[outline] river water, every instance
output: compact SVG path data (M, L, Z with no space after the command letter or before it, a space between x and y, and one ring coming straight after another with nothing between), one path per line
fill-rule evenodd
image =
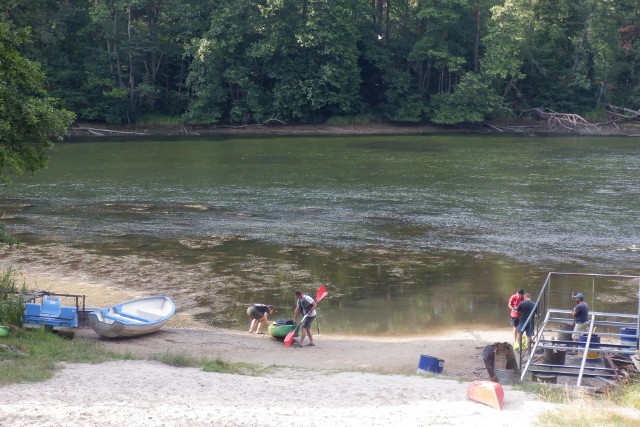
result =
M536 138L457 135L414 136L146 139L75 140L57 145L48 169L31 177L21 177L1 190L0 211L10 231L24 243L20 249L2 252L13 261L36 264L62 275L80 275L105 284L174 297L180 310L192 312L203 322L221 327L246 328L246 306L252 302L272 304L279 308L274 317L291 318L296 288L312 294L325 282L331 295L321 303L318 321L321 332L376 335L413 335L454 326L508 326L507 298L521 286L536 295L548 271L639 274L640 226L637 209L640 192L640 145L635 138L561 137ZM637 287L618 289L606 309L637 303ZM579 283L570 285L568 291L581 290Z

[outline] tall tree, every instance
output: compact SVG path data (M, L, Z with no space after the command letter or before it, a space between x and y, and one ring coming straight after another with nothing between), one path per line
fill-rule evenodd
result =
M56 101L48 96L44 88L44 75L37 64L28 60L21 55L18 49L26 40L26 34L12 32L6 24L0 21L0 181L6 182L13 176L27 172L32 173L45 167L48 159L48 152L52 147L54 141L61 139L74 119L74 115L70 112L56 107ZM4 224L0 221L0 241L10 243L15 241L6 233Z
M48 159L48 150L52 148L54 141L61 139L74 119L73 113L57 107L56 100L49 97L44 87L44 76L38 64L28 60L19 53L19 47L26 42L26 34L11 32L5 23L0 22L0 180L6 181L13 175L27 172L32 173L45 167Z
M252 0L232 1L228 0L219 3L216 13L211 16L210 27L201 37L195 40L190 49L191 63L187 83L192 89L194 96L185 115L187 121L191 123L206 124L217 123L222 120L233 122L246 122L250 120L261 120L263 105L261 81L263 74L260 64L256 63L250 54L253 44L263 37L264 28L258 4Z
M196 122L213 123L219 120L240 121L261 121L271 118L290 119L309 122L321 120L333 114L345 114L353 111L358 100L359 79L356 22L354 7L356 0L308 0L302 3L291 0L268 0L264 2L246 0L241 2L227 1L212 18L210 30L195 44L189 82L197 97L189 107L188 120Z
M529 0L505 0L504 4L493 6L492 11L492 17L488 32L483 41L486 47L486 51L481 61L481 69L484 74L498 84L503 85L503 96L507 95L508 91L515 88L518 81L526 77L522 69L529 43L528 33L532 30L533 18L533 12Z
M356 31L358 11L355 5L356 0L307 0L301 5L291 0L268 2L268 7L264 9L264 18L271 30L258 50L267 54L259 54L257 58L263 62L266 75L273 83L271 114L278 117L289 117L305 121L319 121L336 114L347 114L353 111L358 101L358 91L360 80L357 64L358 58L358 35Z

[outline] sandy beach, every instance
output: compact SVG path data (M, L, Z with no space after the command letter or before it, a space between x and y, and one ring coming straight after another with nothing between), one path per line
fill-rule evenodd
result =
M509 341L512 332L507 328L496 330L459 329L446 334L387 338L317 335L315 347L285 347L282 342L267 335L247 334L247 329L231 330L206 327L194 320L188 312L180 312L159 332L135 339L105 340L86 327L77 330L75 339L97 340L108 349L144 357L169 353L201 358L250 363L260 368L256 376L211 373L193 368L178 368L151 361L121 361L98 364L62 364L53 379L42 383L9 385L0 389L0 425L95 425L176 426L214 425L219 426L279 426L299 422L312 426L464 425L475 424L510 425L515 416L523 426L553 405L535 400L535 396L506 385L504 410L500 412L467 399L466 390L470 379L489 379L481 357L483 347L496 341ZM89 306L103 306L139 296L133 292L72 278L51 277L35 273L25 273L24 280L46 290L85 295ZM422 354L444 359L444 373L423 375L416 372Z
M107 349L144 357L167 354L248 363L256 367L256 375L210 373L194 368L178 368L147 360L116 361L98 364L61 364L53 379L40 383L23 383L0 387L0 425L23 426L95 425L168 426L281 426L296 423L312 426L456 426L477 425L512 426L515 419L520 426L538 425L545 412L562 410L558 405L542 401L516 387L506 385L503 411L468 400L466 392L469 382L476 379L489 380L482 358L482 350L487 344L511 340L510 328L497 329L461 328L442 334L426 333L418 337L361 337L318 334L315 347L284 347L283 342L266 335L247 334L249 319L241 330L210 328L197 323L188 311L178 313L165 328L151 335L130 339L103 340L89 328L78 329L74 339L96 340ZM76 279L26 274L27 281L52 292L62 288L66 293L86 295L89 305L102 306L139 296L133 292ZM416 372L422 354L445 360L442 374L421 374Z
M209 373L195 368L177 368L150 361L121 361L98 364L63 364L52 380L34 384L16 384L0 388L0 425L99 425L172 426L214 425L219 426L283 426L303 417L305 426L360 426L487 425L506 426L519 419L519 425L532 425L539 414L555 406L506 385L504 407L501 411L467 400L466 392L469 379L487 379L478 348L484 346L496 332L508 335L508 331L460 331L448 336L382 340L318 335L316 347L286 348L283 343L268 336L236 331L205 329L166 328L156 333L142 338L123 340L103 340L88 329L81 329L75 337L99 340L108 348L143 355L174 353L206 358L219 358L231 362L247 362L266 368L254 376ZM444 373L424 375L415 373L421 354L435 355L445 360Z
M65 365L53 379L44 383L11 385L0 389L0 424L54 426L64 425L147 426L281 426L296 423L312 426L370 426L483 425L508 426L517 418L519 425L526 425L551 405L536 401L521 391L507 389L503 412L466 400L466 383L453 380L428 379L418 375L385 375L357 372L337 372L291 368L274 370L263 376L245 376L208 373L192 368L174 368L149 361L106 362L99 365Z

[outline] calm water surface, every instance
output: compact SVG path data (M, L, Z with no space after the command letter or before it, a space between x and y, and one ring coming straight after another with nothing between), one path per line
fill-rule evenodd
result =
M246 306L253 301L277 305L279 317L291 317L296 287L313 294L322 283L327 283L331 296L322 302L319 322L321 331L351 334L409 335L446 327L470 325L507 326L506 298L521 286L536 294L548 270L639 274L640 228L637 211L640 192L640 145L634 138L540 138L480 136L432 135L330 138L194 139L78 141L59 144L47 170L2 188L0 211L11 231L25 244L19 251L2 251L5 260L35 264L64 275L81 275L103 283L173 296L181 310L192 312L206 324L243 329L247 323ZM610 311L637 303L636 289L622 287L604 299ZM579 290L584 284L575 282L566 291Z

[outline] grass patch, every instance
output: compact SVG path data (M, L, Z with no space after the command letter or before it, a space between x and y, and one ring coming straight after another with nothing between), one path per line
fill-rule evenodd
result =
M541 400L546 402L560 404L566 404L575 398L573 390L566 387L555 386L555 385L525 381L526 382L520 382L514 387L517 389L527 393L534 394Z
M202 364L200 360L180 353L175 353L168 352L164 353L154 354L148 356L148 360L150 360L165 364L170 366L183 368L186 367L198 367Z
M640 380L636 379L623 386L617 387L602 395L595 396L587 394L582 390L541 384L523 384L520 388L524 391L535 393L541 400L564 405L564 408L544 413L536 422L535 426L554 426L561 425L565 427L627 426L640 424L640 419L633 412L640 409Z
M631 414L626 412L624 408L614 407L610 401L605 400L588 399L572 400L566 408L542 414L535 425L540 426L586 427L616 426L625 427L633 425L638 425L639 420Z
M608 395L609 400L621 406L628 407L633 409L640 410L640 378L636 378L635 380L628 383L625 387L621 387L614 390Z
M253 364L240 362L234 363L226 362L219 358L211 360L207 360L203 362L202 367L203 371L208 372L223 373L244 375L251 376L256 376L263 372L264 370Z
M145 359L180 368L186 367L199 368L206 372L223 373L256 376L264 373L267 369L248 363L230 363L219 358L213 359L205 359L195 358L185 354L168 352L155 354L142 358L129 352L121 353L106 351L105 347L98 342L81 338L77 339L67 339L44 329L35 329L31 330L22 330L0 340L0 386L13 383L46 381L51 378L59 367L58 362L81 363L89 363L94 364L117 360L136 360Z
M236 363L226 362L220 358L212 359L206 359L196 358L180 353L168 352L150 355L148 359L171 366L182 368L186 367L199 368L206 372L234 374L254 376L265 371L256 365L240 362Z
M131 354L125 353L120 354L105 351L98 343L80 339L74 340L65 339L58 335L42 329L24 330L0 340L0 367L0 385L21 382L32 382L43 381L51 378L56 370L58 362L85 363L99 363L111 360L125 360L131 358Z

